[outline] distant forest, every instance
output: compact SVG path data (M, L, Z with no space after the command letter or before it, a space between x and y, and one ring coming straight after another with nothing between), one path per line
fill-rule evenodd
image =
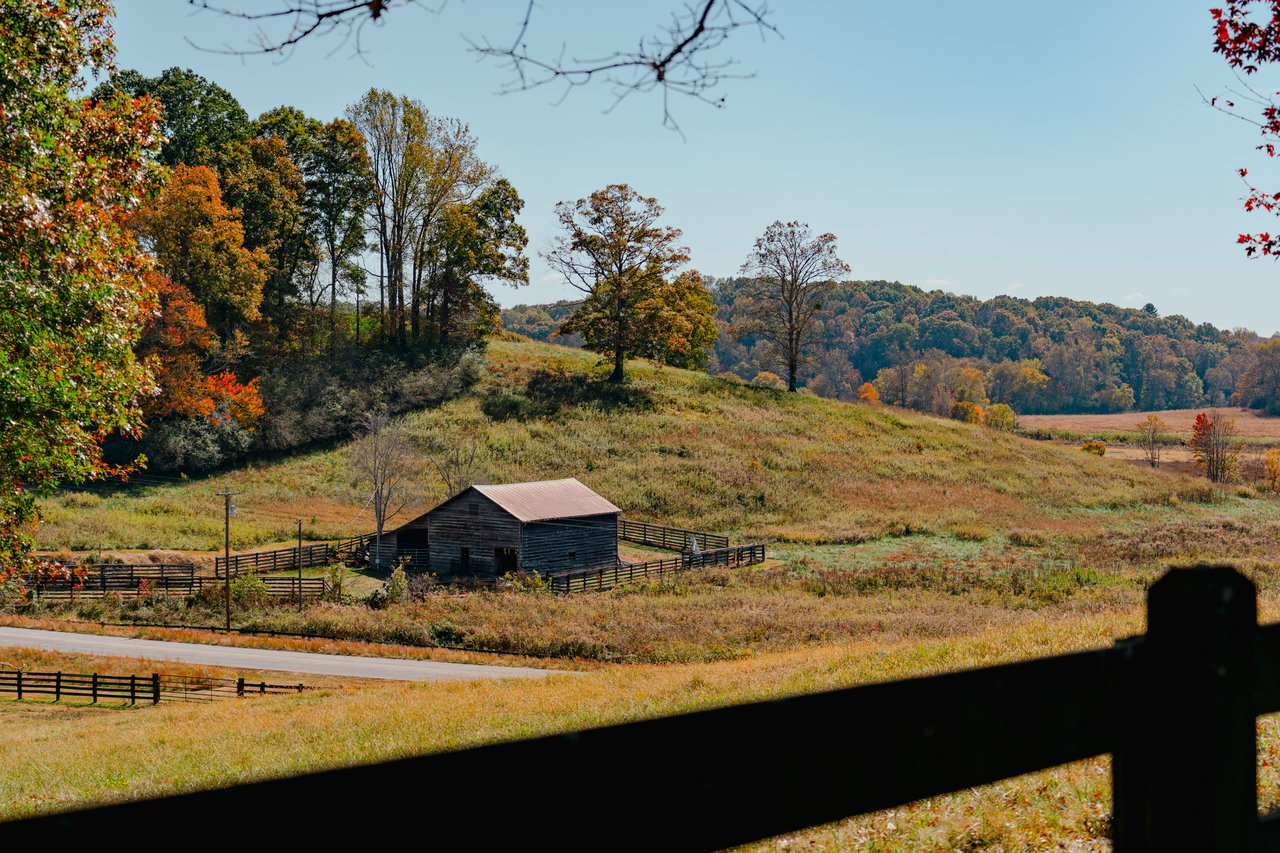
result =
M1280 414L1280 340L1265 341L1248 329L1225 330L1178 315L1160 316L1153 304L1133 309L1050 296L1027 300L1003 295L987 300L884 281L845 281L825 295L802 376L804 389L821 396L852 400L867 396L864 383L872 383L881 401L946 414L956 400L1008 404L1020 413L1081 413L1238 405ZM734 331L745 315L749 280L740 278L706 279L717 306L718 339L712 351L709 370L765 385L777 385L780 368L764 341ZM565 301L547 305L521 305L501 312L504 328L532 338L576 345L576 339L556 337L556 329L577 303Z

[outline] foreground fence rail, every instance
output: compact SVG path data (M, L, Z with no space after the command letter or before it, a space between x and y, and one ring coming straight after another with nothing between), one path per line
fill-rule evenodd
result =
M243 830L267 832L278 820L261 802L320 802L340 789L347 809L370 811L415 804L422 779L448 779L431 796L431 809L450 818L433 826L432 843L500 849L613 850L716 850L1097 755L1114 756L1114 851L1194 850L1233 853L1280 847L1280 818L1257 815L1255 724L1257 715L1280 710L1280 625L1257 627L1255 588L1230 568L1204 567L1170 572L1149 591L1149 632L1105 649L918 679L851 688L509 743L0 824L0 836L10 843L88 842L129 826L196 826L210 814L237 814ZM493 821L493 803L473 795L498 779L512 790L574 791L585 779L607 788L610 803L648 802L653 790L662 791L662 806L632 820L615 808L575 808L572 820L548 821L545 799L515 797L503 802L501 821ZM323 843L333 828L318 820L290 828L294 843Z
M744 545L699 552L635 563L622 563L605 567L572 570L549 574L546 578L551 590L557 593L568 593L607 589L620 584L642 579L660 579L693 569L714 566L736 567L759 564L765 560L764 545Z
M149 675L112 675L108 674L2 670L0 674L0 693L15 694L18 700L35 696L51 696L55 702L64 698L85 697L96 703L102 700L119 699L134 704L141 702L156 704L162 701L203 701L240 696L300 692L304 685L284 685L247 681L243 677L235 679L153 673Z

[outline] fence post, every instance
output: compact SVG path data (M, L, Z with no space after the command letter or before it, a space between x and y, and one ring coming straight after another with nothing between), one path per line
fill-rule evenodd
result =
M98 700L98 673L92 673L91 698L91 704L97 704Z
M16 674L16 687L17 699L20 700L23 698L23 672L19 669Z
M151 677L152 687L152 699L153 705L158 704L160 700L160 689L161 681L159 673L153 673Z
M242 676L237 678L237 686L236 688L237 696L243 697L245 694L245 678Z
M130 674L129 697L129 701L131 705L136 704L136 674Z
M55 702L60 701L61 693L62 671L58 671L55 675Z
M1256 766L1255 652L1257 629L1256 587L1246 578L1225 565L1172 570L1152 586L1148 595L1148 632L1142 645L1135 648L1135 670L1118 685L1118 737L1113 759L1113 836L1115 853L1132 853L1180 849L1220 853L1253 851L1258 824Z

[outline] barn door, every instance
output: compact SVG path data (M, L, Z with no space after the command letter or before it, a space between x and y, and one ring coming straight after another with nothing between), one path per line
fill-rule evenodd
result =
M495 547L494 552L494 560L495 574L501 575L510 572L515 573L518 569L518 562L517 549L510 547Z

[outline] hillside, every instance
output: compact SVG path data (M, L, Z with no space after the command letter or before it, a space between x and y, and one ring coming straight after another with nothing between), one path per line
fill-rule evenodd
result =
M430 458L449 447L475 442L480 476L498 482L574 476L608 497L630 517L729 532L736 537L777 541L851 543L918 532L977 539L1013 532L1072 533L1097 529L1099 508L1161 507L1214 494L1202 480L1154 475L1124 463L979 427L885 407L871 407L757 388L728 379L637 362L628 367L633 378L625 400L610 402L606 388L588 379L596 357L583 351L536 342L494 341L488 349L486 375L473 393L405 418L420 458L401 521L443 498ZM306 538L332 538L372 529L366 494L350 475L350 445L237 469L205 480L148 480L152 485L106 485L62 494L44 503L41 548L214 550L222 548L222 501L214 493L226 485L240 491L238 516L232 523L233 549L290 539L301 516ZM529 380L542 372L542 411L548 411L547 390L579 400L544 416L495 421L481 410L486 397L529 390Z

